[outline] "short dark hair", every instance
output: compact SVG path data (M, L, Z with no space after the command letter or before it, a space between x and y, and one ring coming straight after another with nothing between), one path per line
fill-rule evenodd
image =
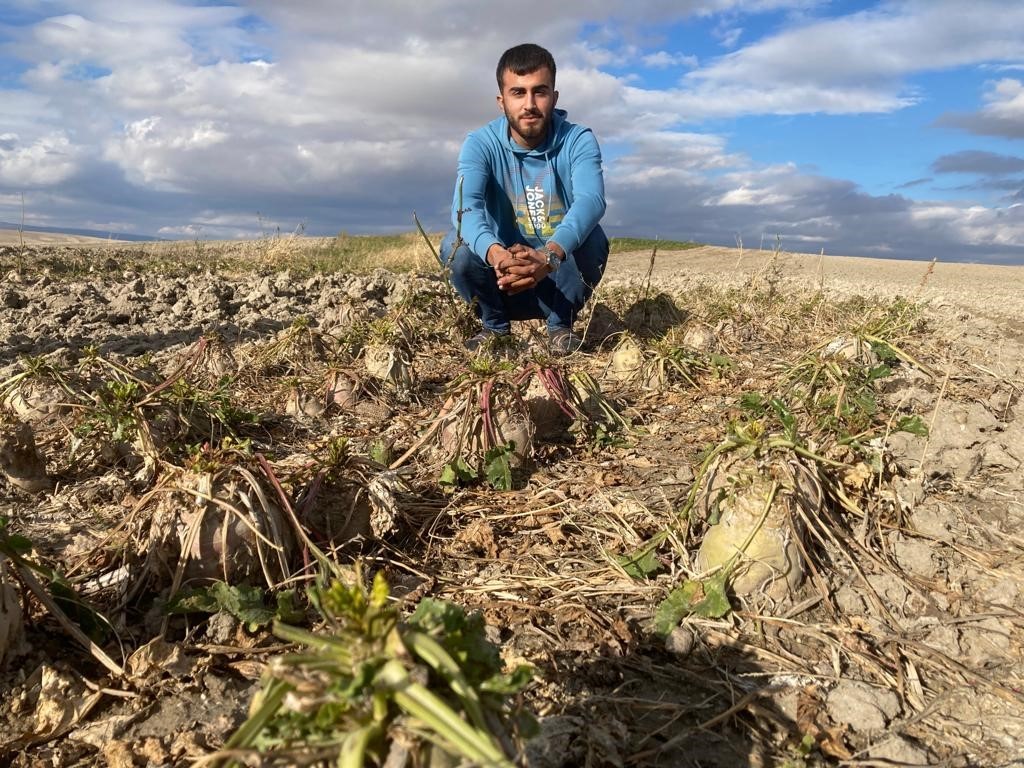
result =
M500 92L503 87L503 74L508 69L518 76L526 75L547 67L552 74L552 83L554 83L556 68L555 62L551 53L541 46L530 43L524 43L511 48L505 51L499 60L496 71L497 84Z

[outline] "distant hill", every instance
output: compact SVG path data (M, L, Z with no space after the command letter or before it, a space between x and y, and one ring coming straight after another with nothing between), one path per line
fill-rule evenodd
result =
M25 233L31 232L93 238L99 239L137 242L162 240L162 238L144 235L136 235L125 233L83 229L35 226L26 225L22 228ZM15 223L0 221L0 230L8 230L19 231L19 225Z

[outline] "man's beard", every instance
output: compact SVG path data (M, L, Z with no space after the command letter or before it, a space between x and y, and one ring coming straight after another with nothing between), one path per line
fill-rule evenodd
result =
M546 134L551 121L549 117L545 118L543 114L539 112L532 113L515 118L505 109L505 114L510 124L517 134L525 139L532 140L544 137ZM522 117L528 117L535 116L539 118L535 123L526 123L522 121Z

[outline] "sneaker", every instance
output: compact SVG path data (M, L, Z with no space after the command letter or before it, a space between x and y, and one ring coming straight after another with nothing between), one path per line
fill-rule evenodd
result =
M554 328L549 330L549 348L551 352L560 355L568 355L577 352L583 346L583 340L570 329L566 328Z
M493 343L499 339L510 336L509 332L501 332L495 331L484 328L477 333L464 341L464 348L471 352L477 352L486 346Z

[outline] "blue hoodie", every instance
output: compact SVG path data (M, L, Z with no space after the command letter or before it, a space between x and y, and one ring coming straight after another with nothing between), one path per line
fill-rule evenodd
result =
M600 149L591 129L568 122L565 110L555 109L546 141L535 149L522 148L511 138L507 119L504 115L468 135L458 158L458 179L462 179L462 205L461 236L472 251L485 260L489 246L498 243L507 247L519 241L538 248L552 240L568 254L573 253L597 225L605 210L604 189ZM457 180L452 209L452 225L458 227L459 185Z

